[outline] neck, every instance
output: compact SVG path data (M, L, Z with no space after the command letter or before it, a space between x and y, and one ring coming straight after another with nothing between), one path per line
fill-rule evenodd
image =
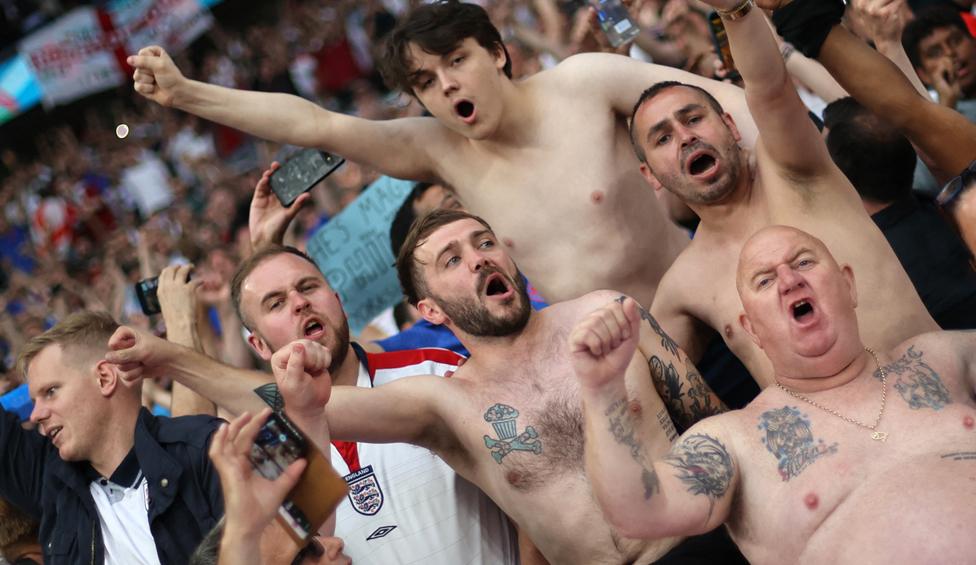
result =
M689 204L689 206L700 218L699 229L703 228L712 233L749 237L754 232L752 207L750 203L754 198L754 169L752 155L744 150L741 157L743 161L740 169L741 173L737 179L734 188L722 202L707 204Z
M848 360L840 362L840 369L836 371L827 371L827 374L813 375L787 375L777 369L776 374L776 381L787 388L796 392L805 393L818 392L835 388L845 385L853 381L866 371L871 372L875 370L875 361L872 355L862 348L860 353Z
M129 453L134 445L134 432L139 413L139 404L134 402L134 406L117 412L118 417L108 419L101 435L99 444L101 449L89 459L89 463L98 474L104 477L110 477Z
M357 382L359 373L359 359L351 345L349 344L347 353L342 363L332 376L333 385L348 386L355 386Z
M461 343L471 353L471 359L480 364L490 364L496 361L509 362L512 356L513 350L516 343L524 344L525 336L531 334L539 316L533 309L530 313L527 323L521 330L505 336L474 336L464 332L452 325L448 327L455 333Z
M518 149L530 144L535 137L537 129L537 119L534 102L523 83L517 84L510 80L504 80L500 94L501 106L501 116L498 126L491 136L485 139L472 142L489 152L498 153Z

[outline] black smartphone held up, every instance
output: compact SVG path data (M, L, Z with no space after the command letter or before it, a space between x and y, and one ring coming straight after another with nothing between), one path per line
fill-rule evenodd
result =
M138 281L135 285L136 294L143 313L148 316L161 313L161 308L158 299L157 293L158 287L158 276Z
M715 50L727 72L725 79L737 80L741 77L736 69L732 55L727 33L721 18L717 11L713 11L708 15L709 26Z
M309 190L344 163L344 159L315 149L303 149L290 158L277 170L270 177L271 188L283 206L289 206L303 193Z
M289 494L279 509L278 518L293 539L301 545L322 526L348 491L347 483L337 474L321 451L309 441L299 429L281 412L272 412L259 431L251 448L250 459L253 466L265 479L274 480L294 461L302 457L306 459L307 465L298 483Z

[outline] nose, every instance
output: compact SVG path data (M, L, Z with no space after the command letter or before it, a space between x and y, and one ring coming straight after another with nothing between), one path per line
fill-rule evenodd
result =
M36 401L29 417L30 422L36 425L40 424L44 420L49 416L49 411L40 401ZM43 436L43 427L41 430Z
M292 290L293 296L291 299L292 303L293 310L298 313L304 310L308 307L310 303L306 297L300 292L296 290Z
M694 143L698 140L695 132L688 128L682 125L676 127L676 134L681 143L681 147L686 147Z
M437 69L436 74L437 78L442 90L445 95L448 95L457 90L459 86L452 74L443 69Z
M777 277L780 293L784 296L795 290L805 287L805 283L802 277L788 265L780 265L776 270Z

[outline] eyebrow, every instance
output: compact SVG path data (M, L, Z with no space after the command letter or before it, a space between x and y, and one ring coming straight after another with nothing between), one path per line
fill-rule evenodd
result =
M287 294L287 290L279 289L275 289L265 294L262 298L260 304L262 308L266 308L271 300ZM298 280L295 286L299 287L311 280L312 281L318 281L317 277L309 275Z
M459 240L452 240L435 256L435 263L439 264L442 256L446 253L456 248L459 244ZM485 229L481 229L468 235L467 240L475 240L487 234L492 234L491 230Z
M756 278L773 271L775 266L764 266L759 269L761 270L754 271L752 275L749 278L750 284L754 286ZM811 248L805 247L800 247L785 263L792 263L800 256L805 253L812 252Z
M670 117L666 117L654 124L648 131L648 132L644 140L649 141L651 137L659 131L666 128L670 121ZM682 117L692 112L706 108L701 103L689 103L676 111L675 115Z

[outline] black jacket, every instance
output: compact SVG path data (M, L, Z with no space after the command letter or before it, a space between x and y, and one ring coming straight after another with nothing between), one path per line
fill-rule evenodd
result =
M220 423L219 419L207 416L159 418L142 409L137 420L134 438L136 459L148 482L149 498L149 524L162 565L183 565L207 532L215 526L223 513L223 502L218 476L207 455L210 437ZM46 565L83 564L101 565L104 561L104 547L95 503L90 493L85 462L64 462L47 439L32 431L23 430L16 416L0 409L0 496L40 522L40 539Z

